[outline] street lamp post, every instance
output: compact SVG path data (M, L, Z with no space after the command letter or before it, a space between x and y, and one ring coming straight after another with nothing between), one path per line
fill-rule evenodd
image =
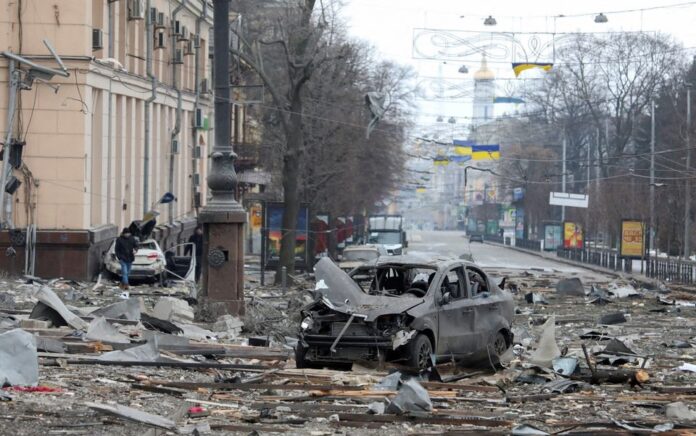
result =
M684 224L684 251L683 255L685 259L688 259L690 255L690 249L691 199L691 185L690 176L687 176L685 182L685 201ZM686 111L687 111L686 118L686 149L687 153L686 158L686 171L687 175L690 173L691 158L690 141L691 119L691 101L690 97L691 93L691 84L686 85L687 94Z
M244 272L243 227L246 220L246 214L243 208L235 198L237 183L237 177L234 166L237 156L234 152L231 140L231 111L229 67L230 63L229 40L229 0L214 0L214 47L215 119L214 142L210 155L211 165L207 180L211 195L210 199L200 213L200 219L204 226L204 236L202 266L202 280L204 297L213 315L228 313L236 315L244 315Z
M649 251L651 252L654 248L655 218L655 103L653 99L651 102L651 131L650 154L651 155L650 162L650 212L649 235Z

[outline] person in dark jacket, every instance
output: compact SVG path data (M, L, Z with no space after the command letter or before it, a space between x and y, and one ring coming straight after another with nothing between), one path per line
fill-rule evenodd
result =
M194 244L195 248L196 267L195 272L195 279L197 283L200 278L201 272L203 240L203 230L200 226L195 229L193 234L189 238L188 242ZM192 251L191 245L187 245L185 249L185 255L190 255Z
M120 263L121 269L121 282L119 286L122 289L129 289L129 276L133 262L134 262L138 244L128 228L124 228L120 236L117 238L115 246L115 254Z

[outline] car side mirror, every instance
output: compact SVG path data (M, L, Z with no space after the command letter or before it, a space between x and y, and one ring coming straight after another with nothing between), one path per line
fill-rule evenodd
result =
M441 300L440 301L440 305L445 305L450 303L451 299L451 293L449 292L445 292L442 296Z

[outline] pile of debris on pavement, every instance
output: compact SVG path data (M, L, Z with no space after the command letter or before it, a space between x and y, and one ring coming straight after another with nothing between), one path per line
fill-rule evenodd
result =
M593 273L578 275L555 271L499 270L489 271L492 276L507 276L507 287L515 296L514 344L499 365L467 369L442 361L419 373L393 366L369 367L354 363L352 372L295 368L291 350L298 326L299 309L307 303L313 284L301 281L285 290L272 286L247 288L247 314L244 320L228 315L203 323L196 320L196 302L187 289L138 286L127 292L105 283L87 284L64 280L6 279L0 283L0 418L6 434L133 434L157 429L146 434L271 433L310 434L388 434L453 432L515 434L667 433L687 434L696 430L696 294L686 290L652 289Z

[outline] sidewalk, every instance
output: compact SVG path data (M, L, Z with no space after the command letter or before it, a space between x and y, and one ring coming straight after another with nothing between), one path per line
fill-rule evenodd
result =
M529 250L509 245L500 244L495 242L485 241L486 244L497 246L536 256L556 262L572 266L589 270L598 273L609 275L618 278L627 279L631 279L654 286L655 286L660 282L656 280L639 273L628 273L613 270L595 265L574 261L558 257L555 253L549 252L538 252L533 250Z

